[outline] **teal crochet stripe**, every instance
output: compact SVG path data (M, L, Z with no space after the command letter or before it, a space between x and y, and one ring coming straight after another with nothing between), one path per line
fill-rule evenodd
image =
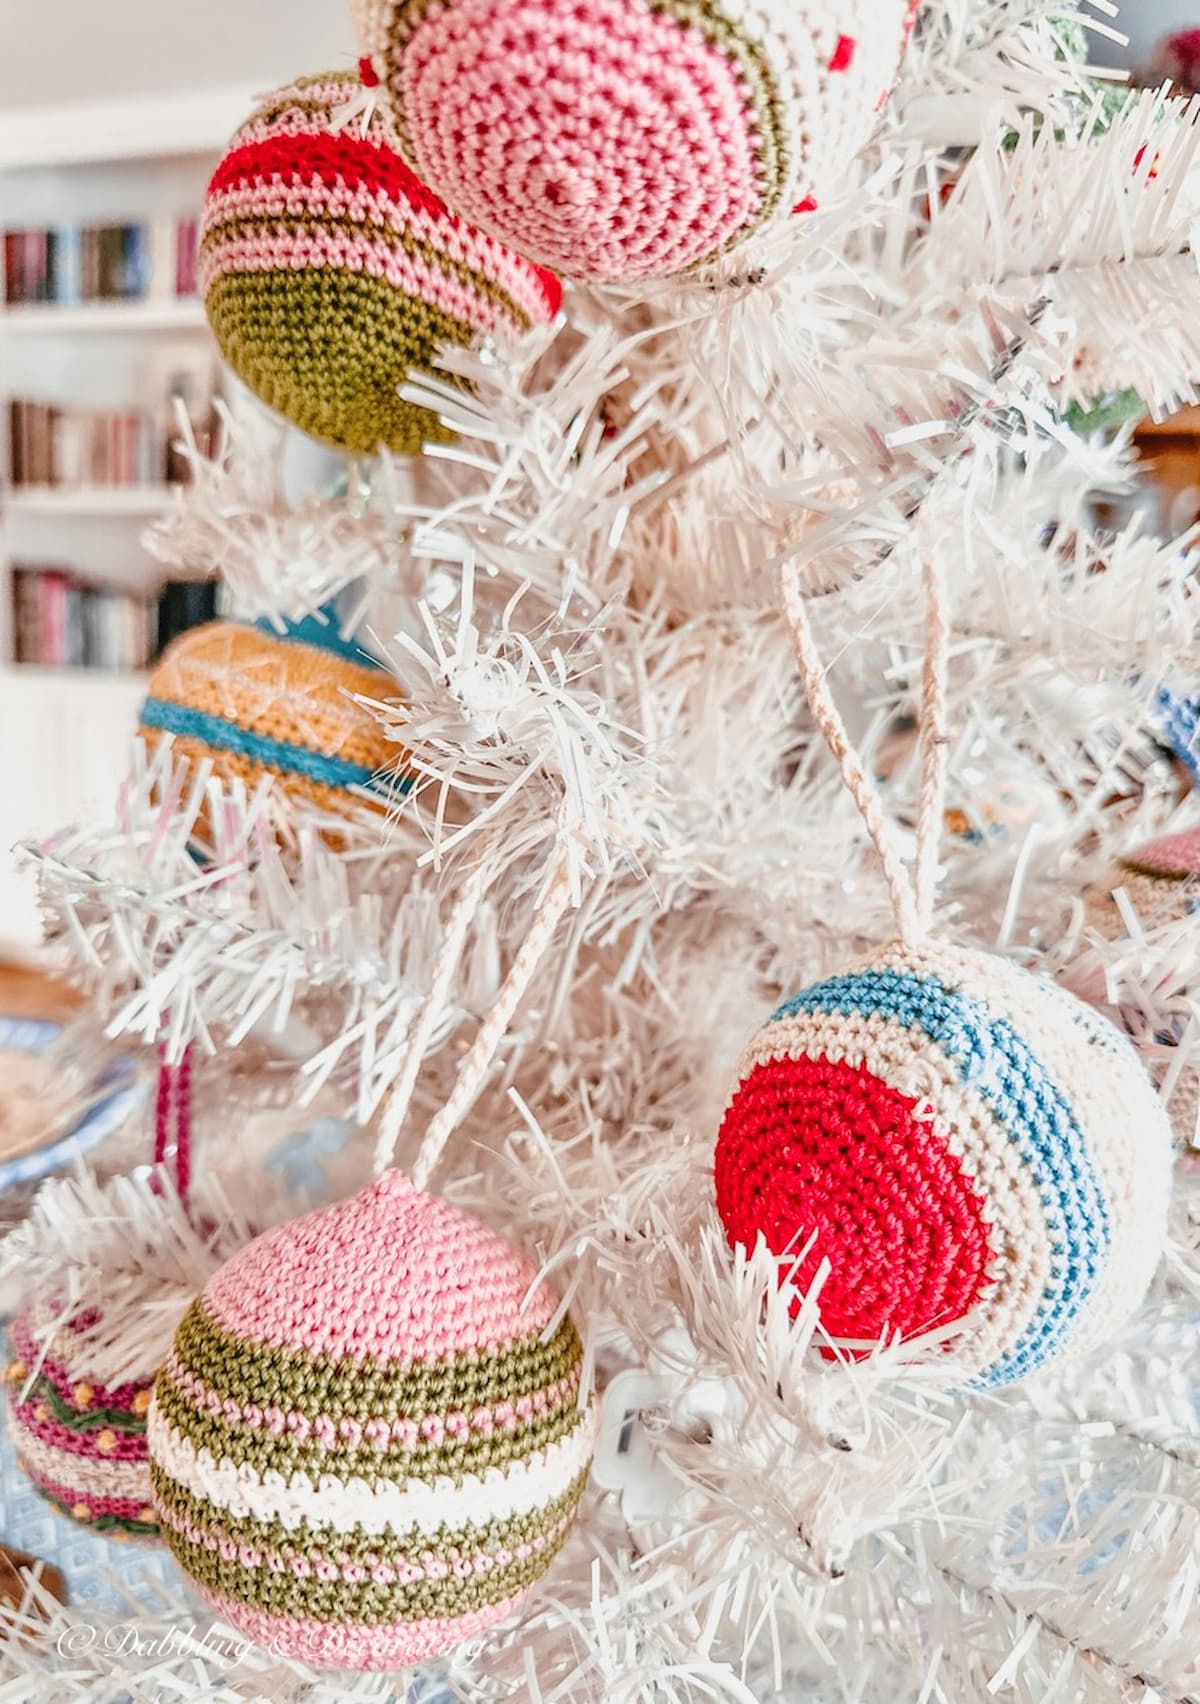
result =
M775 1013L775 1020L803 1012L878 1013L924 1033L957 1065L962 1081L976 1089L1003 1124L1036 1182L1046 1217L1053 1253L1049 1278L1038 1311L1011 1352L990 1368L982 1383L994 1387L1014 1381L1049 1360L1098 1286L1110 1256L1111 1228L1108 1202L1074 1114L1061 1091L1025 1039L981 1003L934 980L879 969L830 979L788 1002Z
M380 661L362 647L356 639L343 637L335 615L327 606L323 612L280 624L268 618L261 619L254 624L257 631L274 639L303 643L311 647L340 657L359 666L383 670Z
M373 769L299 746L260 736L234 722L166 700L147 698L140 712L142 726L196 739L213 748L236 753L265 768L301 776L334 788L366 787L381 793L406 792L411 785L410 777L395 781L383 780Z

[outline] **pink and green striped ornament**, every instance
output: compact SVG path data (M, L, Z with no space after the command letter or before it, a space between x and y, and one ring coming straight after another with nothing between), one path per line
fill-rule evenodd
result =
M440 345L466 345L488 336L512 337L553 319L562 300L558 280L453 214L399 155L389 121L364 91L358 73L342 71L301 78L266 97L233 138L208 187L199 241L199 284L209 321L222 354L236 375L268 406L315 439L349 452L371 456L382 447L403 454L454 436L435 413L401 399L399 391L409 374L431 371Z
M162 1531L177 1559L221 1619L282 1655L324 1667L384 1671L434 1657L506 1619L517 1610L564 1543L587 1478L593 1443L593 1409L581 1386L583 1350L576 1328L529 1260L475 1220L389 1171L358 1196L267 1233L218 1271L183 1321L156 1387L149 1423L151 1474Z

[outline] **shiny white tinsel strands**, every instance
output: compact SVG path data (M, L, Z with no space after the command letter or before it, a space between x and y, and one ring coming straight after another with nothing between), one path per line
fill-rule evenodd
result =
M1127 1023L1168 1090L1200 1066L1200 912L1102 937L1084 897L1131 845L1198 821L1149 720L1162 681L1196 687L1197 541L1154 533L1140 511L1132 433L1079 437L1070 406L1131 386L1155 413L1199 398L1200 126L1195 103L1144 90L1114 112L1074 53L1077 23L1096 44L1121 23L1111 0L927 0L874 141L823 204L704 274L636 289L567 287L561 318L515 344L443 351L440 373L410 373L403 392L458 434L415 463L349 469L344 495L289 496L276 429L236 413L152 540L160 561L223 571L244 614L301 616L345 590L387 665L369 709L416 783L390 813L277 838L278 801L138 749L115 820L56 833L34 852L56 947L76 965L97 1023L128 1048L172 1025L203 1056L213 1217L242 1237L281 1209L244 1191L241 1063L252 1045L293 1049L267 1073L280 1118L310 1095L372 1130L339 1161L338 1194L366 1182L373 1154L433 1169L439 1194L537 1255L584 1331L606 1407L596 1477L570 1541L527 1612L417 1684L485 1704L1197 1704L1200 1609L1200 1168L1180 1158L1169 1249L1144 1308L1109 1348L1001 1394L957 1395L897 1343L849 1365L821 1355L822 1269L803 1294L761 1258L734 1256L712 1212L711 1146L737 1059L764 1011L879 943L897 910L915 935L937 922L1051 974ZM410 1677L323 1675L260 1650L170 1643L196 1616L179 1591L143 1580L104 1610L37 1601L0 1649L0 1701L264 1698L276 1704L386 1704ZM164 1319L207 1274L213 1255L188 1225L121 1245L113 1224L152 1225L155 1200L102 1179L55 1187L0 1261L0 1273L63 1271L73 1300L107 1270L129 1343L96 1342L99 1365L145 1369L159 1325L133 1325L137 1293L160 1284ZM813 684L828 661L857 790L886 828L885 877L796 677L795 613ZM218 837L215 862L200 869L187 847L202 812ZM64 1674L56 1643L94 1625Z

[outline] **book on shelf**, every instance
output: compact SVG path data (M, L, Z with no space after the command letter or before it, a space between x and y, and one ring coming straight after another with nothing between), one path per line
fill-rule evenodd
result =
M167 582L153 598L86 581L66 568L54 565L28 564L14 567L12 577L14 660L19 664L119 672L145 669L177 633L215 618L220 604L216 582Z
M149 406L106 410L56 404L24 396L9 400L9 452L8 483L14 488L58 489L152 487L187 482L191 467L175 446L178 430L177 403L182 402L199 449L207 454L215 435L216 419L213 407L214 371L210 352L193 345L156 350L142 368L140 391L155 401Z
M5 297L9 307L41 303L69 306L92 302L170 300L195 296L197 220L188 217L100 226L62 226L32 230L6 230L4 234Z

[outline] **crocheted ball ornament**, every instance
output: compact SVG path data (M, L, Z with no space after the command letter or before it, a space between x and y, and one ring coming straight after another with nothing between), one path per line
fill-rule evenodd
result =
M1155 839L1119 860L1110 880L1105 885L1109 906L1116 913L1111 897L1112 890L1119 887L1125 890L1141 922L1149 927L1176 920L1200 910L1200 827ZM1124 919L1118 914L1121 933L1125 931Z
M176 750L193 761L208 758L216 775L227 782L239 777L250 790L269 773L290 803L343 816L354 802L384 808L404 779L385 782L380 773L403 757L374 718L353 699L354 693L376 698L395 690L390 676L355 645L338 640L336 629L310 618L279 632L221 620L188 630L168 647L151 675L138 722L149 744L170 733Z
M63 1513L110 1536L155 1534L159 1528L152 1502L145 1419L152 1398L150 1381L108 1388L79 1371L75 1335L88 1321L80 1320L58 1328L43 1354L44 1328L50 1318L35 1306L17 1314L8 1327L12 1359L2 1375L10 1388L8 1425L19 1463L41 1493Z
M390 98L400 144L420 175L458 212L568 278L616 281L675 274L734 249L761 228L796 211L809 211L839 183L848 162L866 143L894 76L917 9L916 0L441 0L353 0L361 46Z
M357 1197L267 1233L217 1273L184 1320L157 1384L148 1428L154 1489L165 1537L176 1557L221 1619L280 1654L330 1667L388 1670L441 1653L508 1617L562 1546L587 1477L593 1444L593 1410L579 1405L583 1346L568 1316L552 1328L560 1303L526 1259L479 1223L390 1171Z
M558 281L451 214L399 156L381 108L363 122L346 122L346 108L362 90L356 74L335 72L297 81L268 96L234 138L209 185L200 232L198 278L208 318L226 362L263 402L310 435L341 450L370 455L383 446L402 454L453 436L434 413L402 401L397 392L409 370L428 370L439 344L468 344L484 333L516 334L553 319L562 299Z
M732 1245L752 1249L760 1232L786 1275L806 1287L824 1258L832 1265L820 1298L824 1328L858 1350L897 1335L905 1339L962 1322L950 1345L965 1373L987 1387L1007 1385L1063 1354L1097 1343L1139 1305L1164 1242L1172 1137L1163 1108L1129 1043L1107 1021L1065 992L990 955L938 944L915 949L895 945L787 1002L750 1044L719 1135L715 1160L716 1205ZM812 1251L795 1262L815 1232Z

